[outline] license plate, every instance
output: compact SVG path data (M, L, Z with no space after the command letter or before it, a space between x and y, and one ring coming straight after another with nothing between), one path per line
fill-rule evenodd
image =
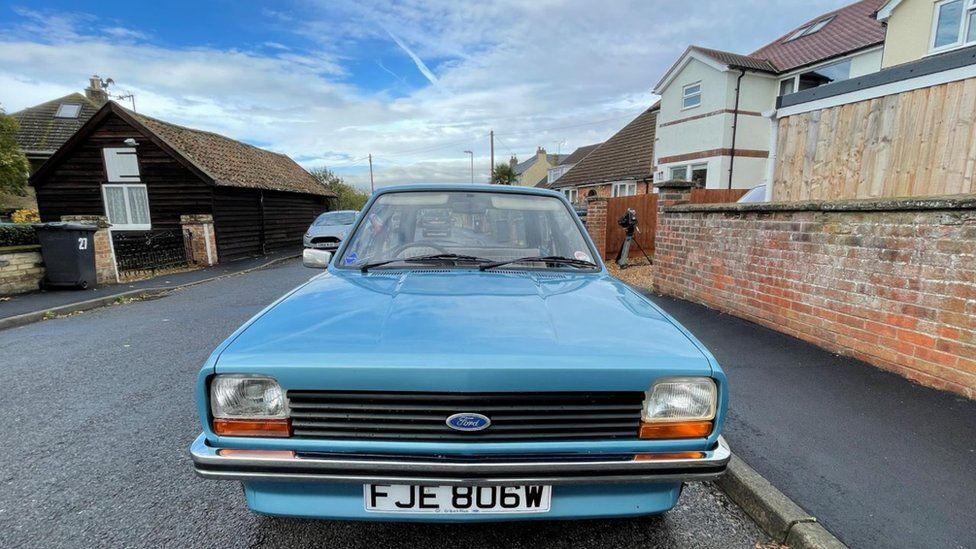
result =
M543 513L550 511L551 486L427 486L405 485L374 485L366 484L364 488L365 510L369 512L404 513L500 513Z

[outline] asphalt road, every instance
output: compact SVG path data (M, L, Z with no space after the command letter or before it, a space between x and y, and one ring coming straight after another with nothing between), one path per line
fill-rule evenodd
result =
M751 547L766 538L752 521L710 484L692 484L685 492L678 507L664 516L630 520L448 525L332 522L266 518L248 513L236 483L200 480L192 472L186 449L200 430L192 395L196 373L212 348L253 313L314 273L291 261L279 267L195 286L152 301L129 303L0 332L0 422L0 547L271 547L275 546L386 547Z
M899 376L749 322L692 303L656 296L654 300L686 326L711 350L727 374L731 392L729 418L723 431L733 451L852 548L976 548L976 401L916 385Z

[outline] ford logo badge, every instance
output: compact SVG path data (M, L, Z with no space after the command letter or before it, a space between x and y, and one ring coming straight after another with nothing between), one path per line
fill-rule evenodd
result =
M483 430L489 427L491 423L490 418L481 414L473 413L458 413L447 418L446 423L450 428L460 431L478 431Z

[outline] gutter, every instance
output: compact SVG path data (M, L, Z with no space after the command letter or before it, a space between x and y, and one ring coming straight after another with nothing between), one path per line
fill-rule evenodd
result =
M765 195L765 202L772 202L773 186L773 180L775 172L775 165L777 157L778 135L778 117L776 108L762 113L763 116L771 121L772 127L770 132L769 153L767 160L765 183L766 184Z
M730 154L730 162L728 182L728 189L732 190L734 165L736 149L737 126L740 100L741 82L746 73L746 68L739 68L740 74L737 79L735 103L734 107L732 135Z

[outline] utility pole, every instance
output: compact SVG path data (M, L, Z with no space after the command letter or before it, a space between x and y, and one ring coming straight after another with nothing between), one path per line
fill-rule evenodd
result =
M494 133L492 129L490 132L490 162L489 183L492 183L494 178L495 161L494 160Z
M471 183L474 184L474 163L473 161L474 155L473 151L467 150L465 150L464 153L470 155L471 165Z
M369 161L370 177L371 191L371 195L375 192L373 176L373 169L371 153L368 156Z

